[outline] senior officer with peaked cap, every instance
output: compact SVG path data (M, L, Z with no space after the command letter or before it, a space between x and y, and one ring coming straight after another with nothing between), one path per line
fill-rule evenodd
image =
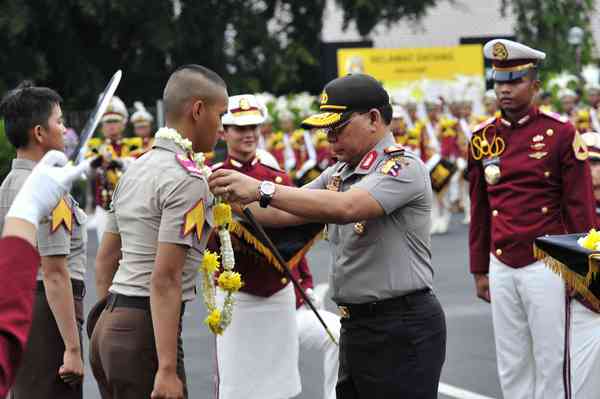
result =
M445 357L446 328L443 310L432 291L433 272L429 236L432 195L429 175L422 161L415 154L396 145L389 128L392 112L388 94L378 82L368 75L356 74L336 79L327 84L321 96L321 113L304 120L304 126L326 128L332 151L339 161L324 171L318 178L302 188L289 187L255 179L232 170L217 170L209 180L213 192L250 206L260 222L270 226L296 225L314 221L328 223L328 235L334 254L334 264L331 276L333 299L339 306L342 316L340 347L340 370L336 397L345 399L360 398L436 398L440 373Z
M587 147L567 118L540 110L532 104L540 85L537 75L539 64L545 57L545 53L509 40L497 39L486 43L483 54L493 63L493 77L502 115L489 119L474 129L469 152L469 173L471 208L471 220L469 236L470 270L474 275L478 297L491 302L499 377L504 397L513 399L563 397L563 364L565 341L565 289L563 281L533 257L533 240L542 235L582 232L593 226L595 219Z

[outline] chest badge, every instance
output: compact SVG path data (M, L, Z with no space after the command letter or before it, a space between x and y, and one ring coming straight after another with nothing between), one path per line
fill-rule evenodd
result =
M545 147L545 143L536 143L531 145L531 149L536 150L534 151L539 151L543 149Z
M341 182L341 177L339 176L332 176L327 184L326 188L329 190L334 191L338 191L340 190Z
M366 231L365 226L365 222L358 222L354 224L353 228L354 232L358 235L363 235L365 232Z
M548 152L546 152L539 151L528 155L530 156L528 157L539 160L547 156Z

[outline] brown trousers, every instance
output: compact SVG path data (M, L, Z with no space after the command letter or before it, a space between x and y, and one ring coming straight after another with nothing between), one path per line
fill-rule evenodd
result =
M42 285L39 281L35 296L32 324L27 343L27 347L14 385L11 390L10 399L81 399L83 395L81 384L74 388L62 381L58 373L62 365L65 348L60 332L50 308ZM82 281L72 280L74 297L75 313L81 342L83 319L83 298L85 290Z
M97 381L101 395L103 399L132 399L149 398L153 389L155 375L158 369L158 363L151 314L149 310L125 307L113 307L107 306L100 317L93 331L90 347L90 361L94 376ZM184 356L181 335L181 319L180 319L177 354L177 373L184 386L184 397L187 398L186 377L184 367Z

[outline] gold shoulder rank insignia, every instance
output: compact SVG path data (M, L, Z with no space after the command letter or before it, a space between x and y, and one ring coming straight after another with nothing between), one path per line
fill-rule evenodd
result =
M62 224L69 233L72 232L73 222L73 213L71 207L67 203L67 202L63 196L59 202L52 212L51 219L51 233L55 233Z
M205 220L205 213L204 204L203 200L200 200L189 210L185 213L184 218L184 222L182 232L183 237L187 236L195 230L196 234L198 240L201 240L202 233Z
M576 131L572 145L574 152L576 158L581 161L586 161L584 160L588 159L589 155L588 149L584 141L578 131Z

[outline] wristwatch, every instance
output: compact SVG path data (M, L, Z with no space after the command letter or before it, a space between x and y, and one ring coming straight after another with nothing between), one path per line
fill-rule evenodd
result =
M261 182L258 190L259 198L259 203L262 208L266 208L271 201L275 192L275 184L271 181L265 181L267 180Z

